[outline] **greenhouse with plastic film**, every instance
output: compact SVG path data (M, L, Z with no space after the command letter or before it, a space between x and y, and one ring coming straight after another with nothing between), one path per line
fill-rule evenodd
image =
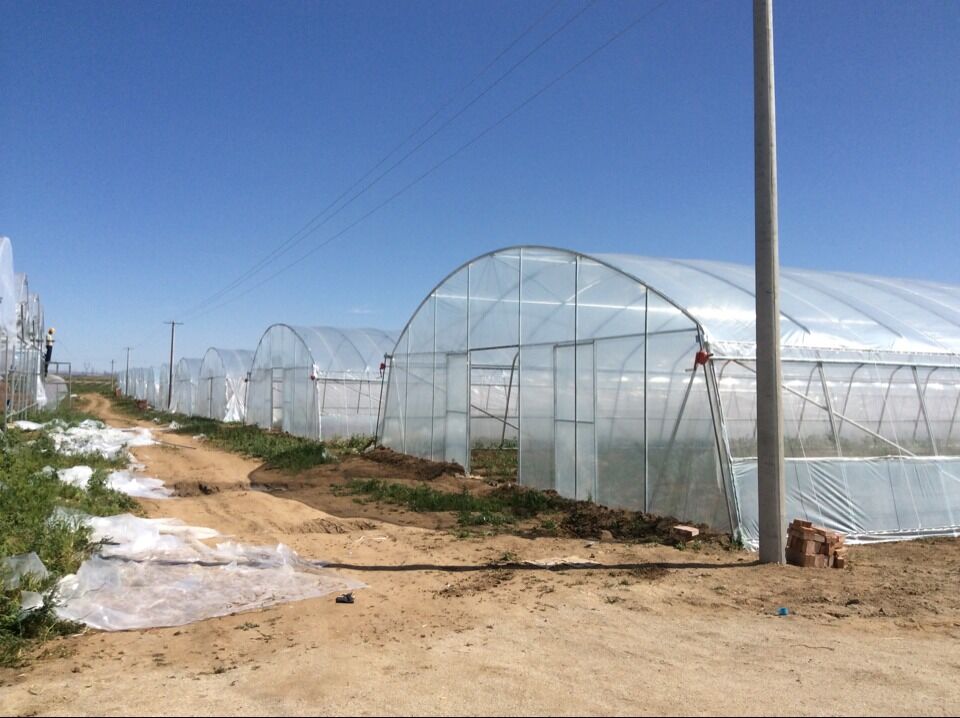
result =
M159 366L156 373L158 390L157 395L157 402L152 406L165 411L168 407L168 401L172 399L170 389L170 364L164 363Z
M425 458L458 461L469 470L472 451L491 446L516 451L520 484L606 505L677 517L739 535L748 546L757 544L756 349L753 267L710 261L656 259L630 255L586 255L562 249L523 247L500 250L470 261L450 274L426 297L404 329L389 363L381 432L384 445ZM960 287L924 281L888 279L855 274L782 269L780 283L787 519L802 518L864 541L960 533Z
M169 411L189 415L195 414L201 364L201 358L181 358L177 363L174 370L172 398Z
M376 430L382 391L381 363L394 346L397 333L374 329L341 329L329 327L297 327L276 323L268 328L262 337L253 359L247 393L247 422L313 439L325 439L362 434L373 435Z
M201 361L196 405L194 409L194 414L228 422L243 422L246 414L246 400L248 375L253 361L253 352L244 350L236 350L209 348Z

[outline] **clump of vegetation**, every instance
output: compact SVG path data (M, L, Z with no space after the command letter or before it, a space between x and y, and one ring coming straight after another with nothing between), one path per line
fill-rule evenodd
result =
M278 432L267 431L255 426L221 422L216 420L196 416L178 418L179 427L175 429L176 433L191 435L202 434L209 443L219 448L264 460L268 467L298 471L320 464L328 463L335 459L323 443Z
M465 488L459 492L442 491L425 484L412 485L375 479L362 480L356 479L348 482L341 492L363 496L367 500L400 505L414 512L456 512L460 526L500 526L512 524L519 520L531 518L541 513L555 512L563 508L566 501L558 496L513 486L506 486L482 495L471 495Z
M27 432L11 429L0 435L0 557L36 552L50 574L45 579L29 576L17 588L4 589L4 577L0 576L0 665L16 665L33 642L74 631L76 626L55 618L51 594L56 582L64 575L75 572L81 564L98 546L90 538L90 529L70 514L76 512L100 516L137 510L137 503L130 497L106 486L107 471L125 466L126 458L106 459L97 454L65 456L56 452L52 439L44 432ZM86 489L68 485L57 479L56 470L85 464L95 469ZM21 591L39 591L44 597L44 607L24 613L21 609Z
M471 473L478 476L503 481L516 482L518 474L518 445L516 440L508 439L502 445L498 442L477 442L471 448Z
M354 437L340 441L336 452L330 450L325 443L274 431L265 430L257 426L224 422L204 417L163 412L148 408L140 409L136 401L126 397L113 398L113 406L121 412L134 418L154 421L160 424L176 423L175 433L187 435L202 435L212 445L225 450L264 460L268 467L294 471L304 470L316 465L332 462L339 453L359 453L359 446L366 447L372 440L368 437Z

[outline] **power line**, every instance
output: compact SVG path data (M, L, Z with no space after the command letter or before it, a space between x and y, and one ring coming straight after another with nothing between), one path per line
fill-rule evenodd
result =
M299 263L334 241L422 181L508 120L602 51L625 35L661 8L671 1L662 0L658 4L635 18L621 29L610 36L602 43L556 76L501 117L451 153L354 221L293 261L283 266L276 272L228 300L192 315L198 317L223 307L241 298Z
M562 0L556 0L535 21L526 28L465 84L454 92L428 117L366 172L295 233L289 237L235 280L189 309L187 315L222 296L257 273L274 259L285 253L313 231L321 226L363 194L456 119L503 80L551 39L598 0L593 0L544 41L485 89L456 114L384 172L351 198L317 226L313 226L319 220L425 128L451 104L455 98L471 86L551 14Z

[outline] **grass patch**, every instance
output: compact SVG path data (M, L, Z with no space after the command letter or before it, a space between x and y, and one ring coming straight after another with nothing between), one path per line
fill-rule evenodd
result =
M333 461L334 457L324 443L282 433L267 431L255 426L226 423L202 417L181 417L176 420L181 424L176 433L191 435L203 434L208 442L219 448L263 460L268 467L296 471Z
M490 442L477 443L471 449L471 473L491 479L496 479L504 481L517 481L518 473L518 449L516 440L507 440L502 447L498 443Z
M51 438L44 432L24 432L12 429L0 435L0 557L36 552L50 574L42 581L32 578L16 589L0 590L0 665L17 665L32 643L75 630L76 626L58 620L53 612L51 592L59 578L78 569L80 565L97 547L90 539L90 529L69 516L63 509L80 511L92 515L110 515L137 510L137 504L131 497L106 487L107 471L126 465L126 458L106 459L98 455L65 456L56 452ZM96 469L86 490L62 483L53 470L86 464ZM20 593L23 589L41 592L45 598L43 608L20 615Z
M514 486L506 486L480 496L473 495L464 490L460 492L450 492L440 491L424 484L414 486L377 479L356 479L348 482L340 491L344 493L362 496L367 500L399 505L416 512L455 512L458 516L458 524L463 527L476 526L503 526L547 512L556 512L566 505L566 501L556 496Z
M175 433L194 436L202 434L211 445L228 451L263 460L268 467L294 471L304 470L317 465L333 462L339 453L358 453L372 442L372 438L359 436L341 440L334 445L335 450L324 443L284 433L266 430L256 426L224 422L204 417L186 415L160 411L151 408L139 409L136 400L127 397L111 398L115 409L132 418L164 424L177 423Z

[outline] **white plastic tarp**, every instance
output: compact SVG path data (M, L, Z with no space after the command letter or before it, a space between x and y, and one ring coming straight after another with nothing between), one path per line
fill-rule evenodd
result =
M103 422L92 420L85 420L77 426L67 428L65 424L56 420L45 424L58 452L68 455L74 455L88 453L96 453L106 458L115 458L128 447L144 446L156 443L153 439L150 430L139 428L121 429L106 426Z
M155 478L137 475L127 470L110 471L107 476L106 483L107 487L120 492L134 497L152 499L169 499L173 492L165 487L163 481ZM91 467L81 465L58 470L57 475L62 482L79 488L86 489L94 471Z
M324 569L321 563L300 558L294 551L281 544L275 547L253 546L226 541L211 547L202 542L219 536L214 529L188 526L175 519L144 519L126 514L118 516L88 519L93 541L107 541L99 554L84 562L77 574L65 577L59 582L57 615L62 619L76 621L103 630L122 630L181 625L208 618L361 588L363 584Z

